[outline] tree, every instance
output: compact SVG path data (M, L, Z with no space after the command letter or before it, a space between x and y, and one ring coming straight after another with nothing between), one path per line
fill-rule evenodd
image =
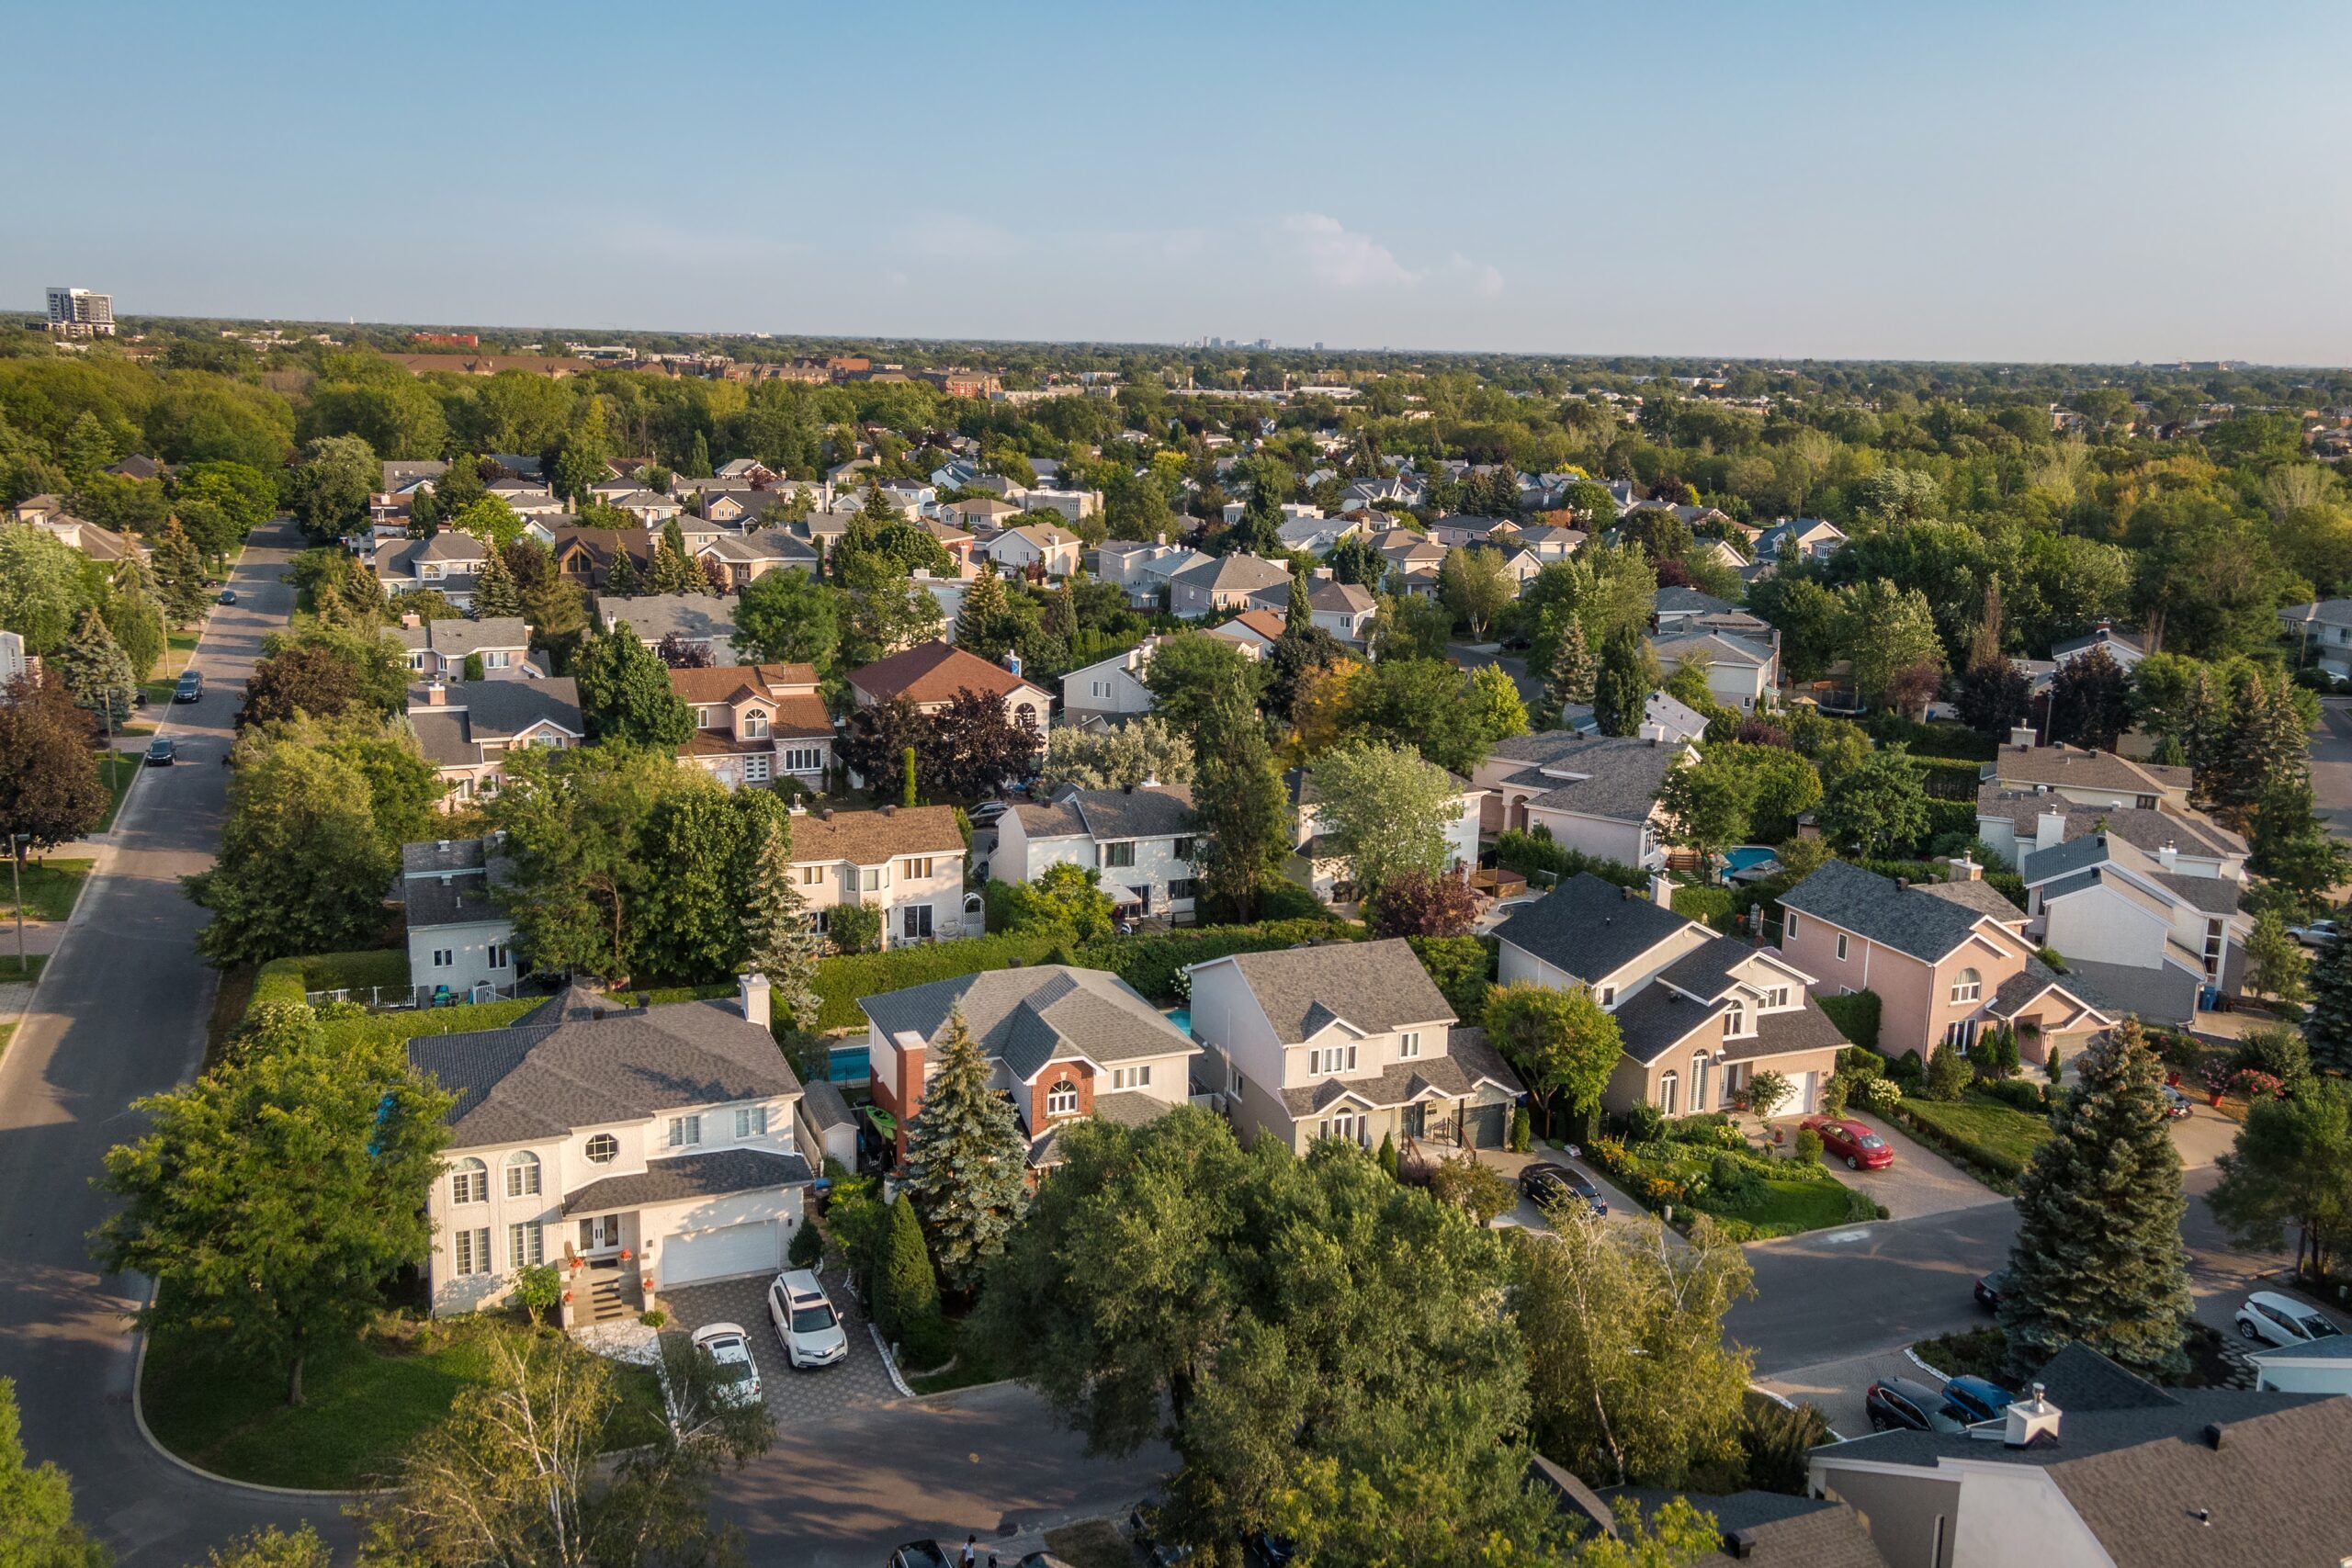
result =
M955 644L982 659L996 660L1018 644L1021 627L1012 615L1008 592L991 560L984 560L977 576L967 584L956 623Z
M1711 876L1714 856L1747 839L1754 794L1751 777L1730 763L1704 758L1687 764L1668 769L1657 800L1667 819L1666 841L1695 852L1703 874Z
M2267 995L2292 1007L2309 999L2304 977L2310 963L2300 943L2290 934L2284 916L2274 908L2261 911L2245 943L2246 983L2257 995Z
M1551 1236L1521 1241L1512 1311L1526 1343L1532 1425L1537 1448L1590 1484L1676 1487L1739 1458L1739 1430L1751 1353L1724 1348L1723 1314L1748 1288L1751 1269L1739 1250L1702 1217L1685 1244L1676 1245L1657 1220L1642 1215L1626 1224L1590 1224L1564 1198Z
M74 626L76 615L88 600L81 554L43 531L29 527L0 527L0 627L17 632L25 639L27 652L47 656L56 651Z
M135 706L140 689L130 663L97 609L84 610L72 635L53 658L60 680L77 705L101 716L116 729L128 721Z
M2321 947L2308 976L2312 1003L2303 1029L2313 1065L2320 1069L2352 1075L2352 940L2341 927Z
M473 595L473 615L481 620L518 616L521 613L519 591L514 578L505 560L503 549L493 547L488 551L479 571Z
M214 917L198 936L198 949L216 964L265 962L278 956L353 950L376 945L384 927L383 893L398 867L398 846L386 844L376 824L373 791L361 769L320 749L290 741L267 745L243 760L232 774L220 854L211 869L182 879L187 896Z
M2278 1250L2287 1225L2296 1228L2297 1270L2314 1282L2330 1278L2352 1235L2352 1088L2336 1079L2317 1079L2282 1099L2258 1099L2250 1104L2232 1151L2218 1159L2222 1178L2206 1197L2214 1216L2241 1246L2263 1251Z
M637 897L635 936L628 953L631 974L695 981L725 975L738 968L744 952L740 872L746 857L745 819L728 790L702 770L693 768L662 789L639 824L636 853L649 870ZM782 816L782 805L768 792L751 791L743 797Z
M110 799L91 752L91 722L76 706L53 672L37 676L28 671L11 679L0 705L0 831L28 839L28 848L47 852L94 831Z
M211 595L205 585L205 569L196 545L175 517L167 523L155 546L154 567L163 595L164 610L174 626L189 626L201 617Z
M14 1380L0 1378L0 1529L6 1529L6 1554L11 1568L110 1568L112 1554L103 1544L92 1540L74 1517L71 1479L53 1463L29 1464L22 1440L20 1415Z
M862 667L899 649L940 637L944 622L937 599L881 553L863 550L848 557L840 567L840 579L848 596L841 649L842 662L851 669Z
M528 534L503 551L504 566L515 583L518 615L532 627L540 645L559 650L564 658L587 626L586 596L581 582L560 571L549 549Z
M1363 534L1357 533L1341 539L1324 562L1331 570L1336 582L1375 589L1386 577L1387 564L1378 548Z
M362 1504L363 1561L372 1563L492 1563L532 1568L640 1568L658 1563L725 1563L741 1553L736 1533L711 1522L710 1495L714 1477L764 1452L773 1440L772 1418L760 1402L739 1403L725 1393L710 1357L679 1335L664 1336L661 1347L662 1416L649 1420L625 1402L618 1363L585 1351L563 1336L495 1331L484 1336L485 1377L458 1390L447 1418L424 1431L400 1457L389 1487Z
M1851 583L1839 591L1838 649L1851 663L1855 691L1865 703L1884 704L1901 675L1922 664L1942 665L1942 648L1927 599L1917 589L1902 589L1883 578L1867 582Z
M589 632L573 664L583 717L590 740L613 740L673 751L693 736L694 715L673 688L666 665L639 639L625 620L604 632Z
M908 1173L904 1187L935 1248L939 1268L949 1288L964 1292L977 1288L983 1266L1002 1250L1008 1236L1027 1205L1027 1142L1012 1102L994 1091L991 1061L974 1040L959 1010L952 1010L937 1056L937 1072L926 1081L922 1105L908 1125Z
M148 566L134 557L119 565L115 575L113 592L107 597L104 611L107 626L128 662L133 685L144 684L168 645L164 616L155 600L156 580Z
M2314 789L2305 777L2291 776L2278 783L2260 798L2253 826L2246 870L2264 880L2267 891L2287 908L2308 913L2327 908L2335 888L2352 878L2352 852L2317 816Z
M2247 676L2241 693L2224 705L2209 686L2192 692L2186 743L2195 771L2194 792L2223 822L2251 838L2264 798L2281 789L2309 783L2308 751L2311 723L2283 673L2274 682L2256 671Z
M940 1312L938 1283L918 1216L908 1191L902 1189L890 1207L872 1279L874 1323L887 1341L912 1345L933 1335Z
M1111 934L1116 906L1101 886L1101 873L1096 869L1057 861L1029 883L1004 884L1005 931L1052 930L1067 932L1076 942L1091 941Z
M1143 680L1154 697L1154 712L1176 732L1194 738L1196 753L1200 750L1198 737L1206 716L1227 702L1238 701L1254 707L1260 694L1262 671L1235 641L1200 632L1182 632L1162 638L1155 649Z
M2006 739L2010 728L2025 717L2029 710L2030 692L2028 677L2005 658L1971 666L1962 677L1954 701L1962 723L1979 733Z
M1477 710L1477 727L1489 743L1529 733L1530 717L1515 682L1500 665L1489 664L1476 667L1469 676L1467 695Z
M1349 679L1341 731L1347 739L1416 747L1430 762L1467 777L1486 757L1490 747L1479 707L1468 699L1464 676L1449 663L1430 659L1384 659Z
M1156 715L1148 715L1110 729L1091 731L1066 725L1050 728L1036 784L1042 791L1066 784L1091 790L1126 789L1150 783L1170 785L1189 784L1194 773L1193 746Z
M2053 1121L2055 1134L2037 1150L2015 1200L2020 1217L1999 1311L2011 1371L2022 1382L2067 1343L2081 1342L2141 1374L2173 1381L2188 1369L2183 1337L2192 1313L2181 1224L2185 1210L2180 1157L2171 1137L2161 1089L2160 1065L2135 1021L2127 1021L2075 1058L2076 1086Z
M1597 675L1596 662L1580 624L1571 618L1558 637L1557 649L1545 676L1546 722L1557 724L1566 706L1593 703Z
M670 789L703 786L665 752L615 746L560 750L526 749L507 758L507 783L485 809L486 827L503 835L510 876L492 892L516 925L516 946L541 968L618 979L630 973L641 950L650 884L662 873L639 848L654 804ZM712 913L721 920L735 910L724 908Z
M923 782L933 794L969 799L990 798L1030 773L1044 739L1025 717L1008 716L1002 698L965 687L934 712L921 748Z
M1204 836L1197 853L1204 889L1240 920L1254 914L1260 888L1278 874L1295 846L1289 798L1255 712L1238 694L1228 694L1224 705L1207 713L1200 725L1193 788L1194 812Z
M1525 981L1494 988L1488 995L1484 1020L1489 1040L1519 1073L1550 1124L1553 1097L1559 1096L1572 1113L1595 1111L1622 1053L1622 1035L1614 1016L1600 1008L1586 988L1561 990Z
M2061 665L2053 677L2049 698L2049 727L2052 744L2069 743L2111 751L2132 721L2129 676L2104 647L2097 647Z
M1396 874L1368 898L1367 919L1375 935L1385 937L1415 936L1441 938L1462 936L1471 930L1483 908L1481 898L1462 873L1434 874L1412 869Z
M1498 1168L1481 1162L1472 1151L1465 1151L1453 1158L1439 1161L1430 1171L1430 1189L1438 1201L1462 1209L1482 1228L1491 1224L1495 1218L1512 1207L1517 1194L1510 1181Z
M1371 651L1377 661L1443 660L1453 633L1453 613L1437 598L1408 592L1394 592L1379 595L1377 611L1367 633Z
M1466 547L1448 551L1440 567L1438 591L1440 599L1457 620L1467 623L1475 637L1484 639L1488 626L1513 602L1519 586L1508 571L1501 551L1488 547Z
M1410 873L1433 878L1446 870L1453 847L1447 834L1461 817L1458 786L1446 772L1405 745L1351 742L1323 755L1314 767L1315 815L1325 854L1349 862L1349 877L1363 897L1372 897L1395 878Z
M804 570L795 567L768 571L756 578L741 592L732 613L738 649L745 655L759 661L806 663L829 672L840 640L841 593L830 585L814 581Z
M771 983L773 1003L801 1031L814 1030L821 1009L815 984L821 942L809 922L791 858L788 818L771 817L761 825L753 840L753 854L741 916L748 964Z
M648 592L628 541L626 537L616 544L600 596L611 598L635 597Z
M1876 751L1827 785L1817 815L1821 830L1834 844L1857 846L1865 856L1883 856L1907 849L1925 834L1929 818L1927 800L1917 770L1909 763L1904 748L1894 747Z
M307 1006L265 1002L224 1061L187 1087L135 1102L152 1125L133 1142L108 1150L100 1185L125 1204L93 1234L94 1252L109 1271L139 1270L160 1281L145 1322L186 1336L198 1352L285 1375L288 1404L303 1404L303 1371L310 1353L355 1334L377 1306L376 1282L426 1253L432 1233L424 1204L449 1135L441 1119L455 1100L412 1071L402 1043L378 1036L329 1043Z
M1603 647L1594 680L1592 700L1596 723L1604 736L1631 737L1639 732L1650 694L1657 688L1658 675L1657 658L1636 627L1623 625L1611 632Z
M317 542L329 542L367 517L368 500L381 479L382 467L368 441L353 435L323 436L308 442L288 479L287 502L307 534Z

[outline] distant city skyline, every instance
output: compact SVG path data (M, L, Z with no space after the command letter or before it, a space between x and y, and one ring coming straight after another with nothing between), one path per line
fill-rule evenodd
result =
M1182 16L1062 6L905 9L884 29L854 9L797 15L729 1L659 18L605 4L540 12L416 3L391 15L255 3L197 10L96 0L76 28L113 41L104 73L30 73L16 86L26 231L0 259L0 299L31 304L62 283L113 295L119 313L879 338L1182 344L1215 336L1301 347L1790 359L2352 364L2352 300L2336 279L2352 218L2331 118L2352 11L2324 5L1889 7L1817 0L1777 7L1355 6L1343 13L1207 5Z

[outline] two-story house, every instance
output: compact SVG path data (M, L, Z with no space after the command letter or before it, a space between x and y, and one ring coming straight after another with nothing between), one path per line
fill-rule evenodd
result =
M1688 586L1670 585L1658 589L1655 594L1652 622L1654 629L1662 635L1672 636L1680 634L1688 622L1697 617L1736 614L1738 605Z
M511 987L522 974L514 953L513 920L494 899L493 886L503 872L491 840L473 838L403 844L401 888L408 950L410 984L421 1001L443 995L469 997L477 987Z
M2276 613L2283 633L2297 639L2301 658L2336 680L2352 679L2352 599L2339 598L2282 607Z
M1051 525L1023 524L1005 528L987 542L986 556L1008 577L1041 576L1058 579L1078 571L1084 543L1074 531Z
M470 608L475 582L488 549L478 538L446 528L428 539L397 539L385 541L373 551L372 569L388 596L420 589L438 590L459 610Z
M1295 849L1285 866L1285 876L1312 892L1325 903L1352 903L1356 897L1351 861L1325 837L1320 801L1311 768L1289 769L1283 775ZM1453 784L1453 814L1444 829L1448 872L1459 872L1477 866L1480 852L1481 807L1487 792L1467 780L1448 773Z
M1361 649L1368 639L1369 628L1378 607L1375 595L1364 587L1330 579L1327 570L1317 573L1320 579L1310 587L1308 597L1312 624L1351 648Z
M1770 640L1706 629L1694 624L1689 634L1651 638L1651 647L1661 666L1672 671L1695 661L1704 667L1709 693L1714 701L1743 715L1767 705L1779 682L1779 653Z
M1978 795L1978 836L2004 863L2016 868L2028 854L2103 832L2153 856L2170 845L2184 874L2242 878L2248 845L2242 837L2188 804L2189 770L2133 761L2109 752L2036 745L2030 729L2019 729L1982 771Z
M879 913L882 946L888 948L979 934L978 898L964 892L965 843L952 807L880 807L867 811L796 810L792 818L791 853L797 891L807 908L812 930L827 932L831 909L843 905L867 906Z
M1285 566L1250 555L1238 554L1204 559L1169 578L1171 613L1187 619L1197 619L1209 615L1259 608L1281 611L1287 607L1291 574Z
M1946 1044L1965 1048L1990 1024L2016 1025L2021 1056L2040 1065L2055 1047L2070 1057L2094 1035L2118 1022L2122 1015L2077 976L2052 972L2037 954L2039 944L2025 933L2028 915L1984 883L1973 864L1956 861L1947 882L1908 885L1833 859L1781 895L1781 952L1826 994L1870 991L1881 998L1880 1051L1893 1057L1916 1050L1924 1060Z
M673 691L695 711L696 729L679 752L682 761L710 772L729 786L768 786L782 779L792 779L812 793L821 793L823 778L832 758L834 726L820 693L818 673L808 664L763 664L670 669L669 675Z
M1826 561L1847 542L1847 536L1835 525L1820 519L1804 518L1789 520L1766 529L1758 538L1755 547L1758 559L1792 564L1799 561Z
M410 691L406 713L426 759L433 763L447 790L442 809L452 812L472 798L495 794L504 784L503 760L510 750L537 747L559 749L582 744L586 736L575 681L568 676L536 680L485 681L451 686L437 681Z
M1496 743L1473 773L1473 782L1487 793L1481 806L1485 828L1493 831L1546 829L1557 843L1580 852L1635 867L1651 868L1665 863L1657 827L1657 800L1668 771L1696 755L1689 744L1668 739L1662 727L1645 721L1641 736L1620 738L1557 730L1508 739Z
M1149 663L1158 647L1158 638L1148 638L1140 644L1063 676L1060 722L1082 728L1096 729L1152 710L1156 699L1145 681Z
M1190 966L1192 1030L1209 1049L1204 1076L1227 1096L1229 1116L1244 1144L1264 1134L1302 1153L1317 1138L1334 1137L1374 1148L1385 1138L1453 1147L1499 1148L1507 1142L1511 1111L1524 1089L1478 1030L1455 1028L1456 1017L1405 940L1340 942L1227 956Z
M1623 1052L1602 1097L1603 1109L1621 1113L1646 1102L1669 1116L1721 1111L1762 1070L1779 1071L1793 1089L1783 1114L1811 1114L1847 1041L1807 990L1814 979L1772 950L1718 934L1671 911L1671 886L1662 875L1653 878L1651 897L1587 873L1570 877L1539 900L1518 906L1497 929L1501 981L1589 991L1620 1027Z
M2052 663L2061 667L2088 656L2095 651L2104 651L2120 667L2127 671L2145 658L2150 650L2150 641L2144 635L2116 631L2108 620L2102 618L2096 623L2091 632L2080 637L2053 643L2051 651Z
M2240 987L2253 920L2240 907L2243 875L2201 873L2169 842L2148 854L2118 835L2098 832L2024 855L2030 914L2040 920L2041 942L2064 956L2069 973L2086 979L2103 998L2153 1021L2193 1022L2204 986L2234 994Z
M1190 923L1194 918L1197 829L1188 786L1148 784L1123 790L1088 790L1067 784L1051 792L1044 802L1016 804L998 819L998 843L988 866L991 880L1011 883L1031 882L1056 863L1067 863L1101 872L1101 886L1125 915Z
M960 1021L990 1061L996 1088L1011 1099L1031 1144L1028 1165L1041 1173L1060 1162L1053 1146L1057 1128L1090 1115L1136 1126L1189 1102L1196 1043L1117 976L1102 971L1051 964L967 975L859 999L866 1019L872 1100L897 1123L899 1153L903 1156L907 1124L922 1112L924 1092L955 1021Z
M403 615L391 634L406 649L411 674L428 680L456 681L463 678L469 659L479 659L483 679L538 679L546 673L529 658L533 628L520 617L496 617L481 620L445 618L428 622L413 614Z
M441 1316L507 1302L523 1269L547 1264L563 1272L566 1325L628 1317L655 1304L661 1291L720 1278L771 1275L782 1265L813 1176L794 1128L802 1087L775 1044L766 979L750 976L733 998L631 1008L573 987L502 1030L413 1037L406 1047L413 1066L455 1095L445 1168L426 1202L435 1235L425 1269L432 1311Z
M736 664L730 602L707 594L674 593L598 599L599 620L607 632L623 624L648 648L657 648L666 638L674 637L683 645L707 650L715 666Z
M1286 632L1286 615L1281 611L1265 608L1252 608L1206 628L1204 635L1218 637L1233 643L1252 660L1262 659Z
M1051 711L1052 694L1018 673L937 639L899 651L851 672L847 677L853 699L858 706L884 705L903 695L922 712L936 712L966 689L1000 699L1011 722L1028 725L1043 739Z

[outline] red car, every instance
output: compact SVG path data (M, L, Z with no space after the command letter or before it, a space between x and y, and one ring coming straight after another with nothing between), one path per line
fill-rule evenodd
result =
M1826 1154L1843 1160L1849 1169L1882 1169L1893 1164L1894 1150L1881 1136L1858 1120L1813 1117L1800 1124L1820 1134Z

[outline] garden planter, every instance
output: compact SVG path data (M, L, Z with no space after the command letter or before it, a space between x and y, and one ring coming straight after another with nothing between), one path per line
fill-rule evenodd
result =
M2209 1096L2209 1106L2217 1109L2222 1105L2224 1096L2220 1092L2211 1092Z

